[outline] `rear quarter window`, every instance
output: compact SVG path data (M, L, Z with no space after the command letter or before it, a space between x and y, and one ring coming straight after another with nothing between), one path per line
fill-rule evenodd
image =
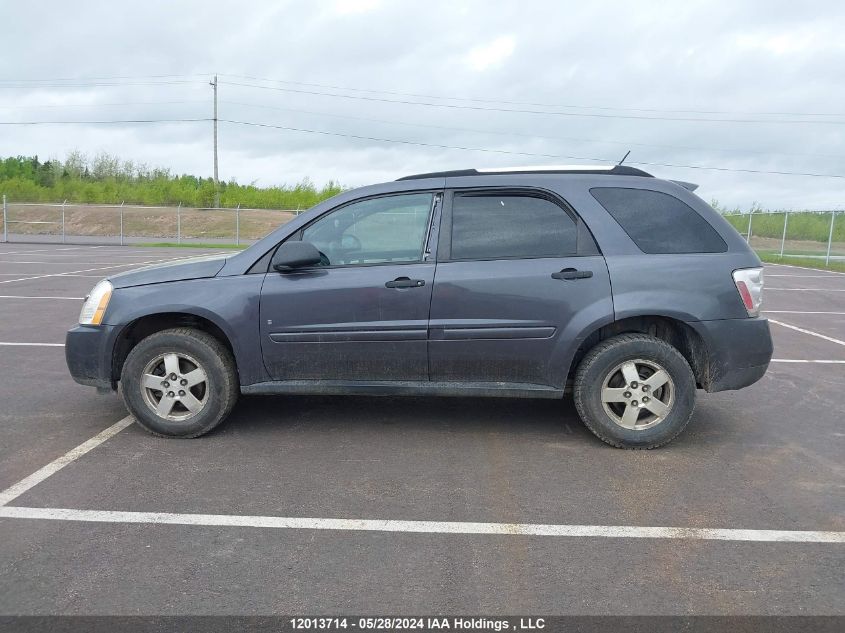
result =
M660 192L642 189L600 187L589 189L592 195L622 227L639 249L648 254L716 253L727 251L727 244L711 225L695 210L674 196Z

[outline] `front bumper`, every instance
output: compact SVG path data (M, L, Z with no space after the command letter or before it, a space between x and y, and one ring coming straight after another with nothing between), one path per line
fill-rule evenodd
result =
M741 389L755 383L765 374L773 353L773 346L767 319L759 317L754 318L714 320L689 323L701 336L707 347L708 353L706 377L702 384L708 392L712 392Z
M79 384L96 387L100 389L113 389L114 385L111 377L113 343L116 330L114 326L103 325L97 326L78 325L67 332L65 348L66 363L73 379Z

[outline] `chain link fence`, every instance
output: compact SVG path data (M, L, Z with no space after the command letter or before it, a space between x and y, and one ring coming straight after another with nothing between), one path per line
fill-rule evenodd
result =
M4 242L42 242L120 244L153 242L227 244L251 244L298 214L300 210L280 210L237 208L216 209L175 206L147 206L122 204L104 205L66 203L25 203L10 201L3 195L2 238ZM832 260L845 260L845 211L818 211L751 212L724 216L756 251L785 258L798 257L821 259L828 263Z
M280 210L237 208L216 209L176 206L104 205L65 203L23 203L10 201L3 195L2 224L2 241L7 242L35 242L120 244L156 242L169 242L186 245L196 243L245 245L256 241L298 214L298 210Z
M824 260L827 265L832 260L845 260L845 211L832 211L805 211L753 212L741 214L728 214L724 216L743 236L752 248L759 252L784 258L797 257Z

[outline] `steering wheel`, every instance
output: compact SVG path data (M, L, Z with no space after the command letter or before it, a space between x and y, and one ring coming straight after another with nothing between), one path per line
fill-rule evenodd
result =
M362 244L360 240L356 235L352 234L344 234L341 239L342 250L346 252L353 252L362 250ZM350 240L354 243L351 247L347 247L344 243L348 240Z

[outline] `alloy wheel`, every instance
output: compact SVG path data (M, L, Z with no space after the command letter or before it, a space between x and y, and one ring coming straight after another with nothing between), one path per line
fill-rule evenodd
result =
M140 383L143 398L148 407L159 417L173 421L185 421L194 417L203 409L209 398L208 376L197 360L186 354L175 352L169 352L155 356L145 367Z
M637 359L623 362L612 369L606 376L601 389L601 399L604 410L613 422L626 429L635 430L644 430L655 426L663 421L671 412L675 399L675 388L673 380L667 371L657 363L651 360Z

